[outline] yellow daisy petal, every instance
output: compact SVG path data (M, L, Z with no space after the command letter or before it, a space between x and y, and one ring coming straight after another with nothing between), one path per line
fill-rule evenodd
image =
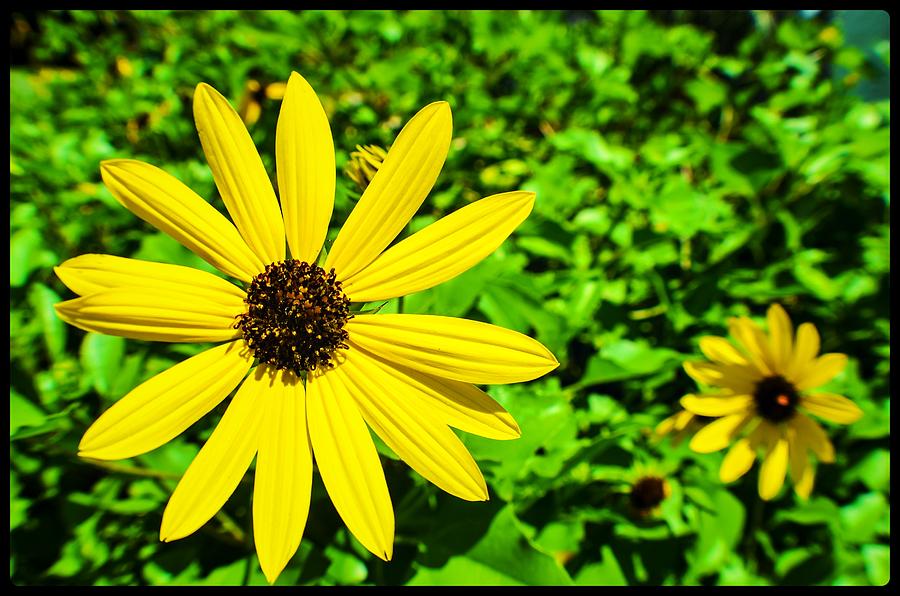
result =
M290 372L280 371L276 374L273 386L262 392L258 406L265 411L256 464L252 507L254 538L260 565L269 583L273 583L298 549L305 527L310 505L312 477L312 454L307 428L305 394L302 381Z
M177 179L160 169L139 161L122 159L101 162L101 175L104 183L118 202L143 220L169 235L184 246L224 273L244 281L249 281L264 268L264 264L247 245L235 227L218 211Z
M288 81L276 128L276 150L277 178L287 240L294 259L314 263L324 243L333 208L336 179L335 152L329 122L321 103L307 81L296 72L292 72Z
M235 395L214 431L188 468L169 500L163 515L160 533L160 540L171 541L190 535L202 526L219 511L236 488L257 452L265 409L259 406L265 392L271 390L272 377L265 364L252 371Z
M725 397L710 397L691 395L686 395L680 401L681 405L687 410L701 416L719 417L749 411L753 408L753 398L749 395L736 395Z
M728 446L733 438L750 419L752 415L751 413L738 413L722 417L706 425L695 434L690 443L690 448L699 453L709 453L721 450Z
M735 365L743 367L751 366L746 357L739 352L729 341L721 337L709 336L705 336L700 339L699 346L704 355L711 360L720 364L727 365Z
M793 348L792 343L793 332L791 322L785 310L779 304L772 304L768 310L767 315L767 320L769 332L769 344L773 367L778 371L784 373L788 367Z
M139 385L102 414L86 431L79 445L79 456L88 458L110 460L129 458L153 450L177 436L221 402L240 382L251 366L253 358L243 341L234 341L202 352L177 364Z
M793 426L797 433L811 450L815 453L819 460L825 463L832 463L835 457L834 448L821 426L798 410L791 419L789 424Z
M851 424L862 418L863 412L855 403L843 396L831 393L818 393L802 396L800 400L800 406L819 417L840 424Z
M231 294L242 302L245 297L245 292L233 284L212 274L189 267L100 254L86 254L69 259L53 270L66 286L75 293L82 296L110 289L158 288L173 291L185 295L205 297L218 302L220 294Z
M771 364L772 360L769 352L767 339L761 329L751 320L745 317L735 318L729 318L728 325L731 335L743 346L747 352L749 360L762 376L768 376L775 373Z
M339 366L333 369L311 373L307 379L307 412L310 437L319 471L326 489L337 511L350 531L365 548L383 560L391 560L394 531L394 517L390 497L379 458L368 429L356 405L350 396L351 389Z
M810 323L802 323L798 328L796 335L794 346L788 365L785 371L785 376L790 380L795 381L799 374L803 374L816 357L820 348L820 341L818 332L814 325Z
M386 372L375 359L367 356L362 350L350 350L344 353L345 359L337 369L327 374L341 376L341 381L358 406L366 422L398 456L420 474L446 492L468 501L488 500L487 488L479 468L459 439L447 426L434 418L428 410L418 408L403 398L410 390L402 381Z
M433 186L442 167L448 151L452 132L452 120L449 105L445 102L435 102L423 108L404 126L391 148L385 160L368 186L339 233L326 260L325 269L335 268L339 280L347 279L371 263L400 232L416 212Z
M494 251L531 212L534 203L535 193L516 191L491 196L466 206L443 218L385 251L369 265L343 280L343 290L354 303L388 299L424 290L449 280L472 267Z
M789 453L789 469L793 483L795 492L800 498L804 500L808 499L813 487L815 470L807 454L807 448L806 443L801 435L797 433L796 427L789 423L787 428L788 438L790 444Z
M216 342L237 339L241 332L233 328L235 317L244 307L242 300L230 293L220 292L215 298L193 295L189 298L177 292L154 288L120 289L114 288L56 304L55 308L59 317L66 322L83 330L150 341L187 342Z
M375 315L357 315L347 323L346 328L352 341L364 349L387 360L427 373L459 381L482 384L520 382L534 379L549 372L558 366L556 359L542 344L524 334L478 321L441 316L404 314L379 314Z
M720 480L725 483L733 482L747 473L750 469L757 456L756 450L766 431L768 424L760 423L748 436L735 442L724 458L720 467L719 474Z
M760 497L764 500L771 500L777 495L783 485L787 470L788 462L789 443L784 436L779 436L769 444L769 449L760 469L758 488Z
M243 122L225 97L206 83L200 83L195 90L193 101L194 116L199 138L218 189L233 221L247 243L265 264L283 260L285 255L285 237L283 221L270 180L254 144Z
M802 391L812 389L821 386L843 371L847 363L847 355L836 353L829 353L817 358L802 372L796 376L795 385L798 390Z
M682 365L686 373L699 383L713 387L720 387L729 389L739 394L746 394L751 393L755 390L755 386L760 377L748 367L719 365L706 362L685 361Z
M518 438L521 434L518 426L514 419L500 404L474 385L426 374L382 359L361 349L350 341L352 350L358 350L379 365L382 370L392 378L390 382L397 392L398 398L420 410L430 412L435 419L466 432L497 440L506 440Z

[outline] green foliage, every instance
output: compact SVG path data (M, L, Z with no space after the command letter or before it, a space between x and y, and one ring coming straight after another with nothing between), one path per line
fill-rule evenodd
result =
M889 41L867 53L844 41L840 22L767 12L441 11L373 12L20 11L11 13L10 132L10 579L16 584L265 584L249 536L251 476L247 477L219 515L188 539L159 543L160 518L169 494L220 416L221 406L172 442L146 455L100 467L76 456L81 434L100 413L142 381L203 348L140 342L83 333L56 319L52 304L71 296L51 268L80 253L103 253L212 268L120 207L99 180L100 160L137 158L166 169L224 212L191 121L191 96L198 81L214 85L247 115L259 108L249 128L272 175L278 102L262 91L297 70L314 86L330 118L340 170L357 144L389 144L407 119L429 101L448 100L453 108L454 140L440 179L409 229L414 230L480 197L519 188L538 193L534 212L505 244L482 263L444 285L385 305L383 310L465 316L529 333L550 348L562 364L552 375L531 383L488 388L519 422L522 438L503 442L463 436L490 486L490 503L466 503L437 490L380 446L398 523L394 560L386 564L365 551L345 530L316 476L305 538L278 585L464 584L885 584L890 578L890 225L890 99L860 99L853 88L878 71L889 71ZM698 357L697 338L724 334L728 315L760 316L772 301L785 305L795 322L813 321L822 333L822 350L848 353L851 365L831 385L863 408L864 419L848 428L829 427L838 462L820 466L812 499L803 503L786 487L775 501L762 504L755 490L758 466L739 482L724 487L716 477L721 455L695 455L683 444L652 440L651 430L694 385L679 368L684 360ZM673 491L656 513L641 517L629 508L627 491L643 468L664 475ZM359 195L353 183L339 174L332 237Z

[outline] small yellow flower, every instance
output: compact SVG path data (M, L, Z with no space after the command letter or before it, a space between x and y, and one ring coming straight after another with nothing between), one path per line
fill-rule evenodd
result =
M729 331L742 350L723 338L707 336L700 339L700 349L711 362L685 362L684 370L699 383L719 389L714 392L683 396L681 403L685 410L696 415L718 418L696 433L689 446L697 452L706 453L722 450L740 435L723 460L720 470L720 480L731 482L741 477L751 468L759 450L764 452L758 487L761 498L768 501L778 495L789 469L796 494L805 500L812 491L815 470L807 454L811 450L822 463L834 462L834 448L822 428L807 413L835 423L849 424L858 420L863 412L844 396L814 390L842 372L848 359L844 354L830 353L818 356L820 339L815 325L802 323L794 336L790 319L781 306L774 304L767 312L768 336L752 321L745 317L729 319Z
M382 148L376 145L368 145L364 146L356 145L357 150L350 153L350 160L346 165L344 169L345 173L355 182L360 189L364 191L374 177L384 160L387 156L387 152Z
M630 509L633 515L640 518L646 518L659 512L660 506L671 494L671 486L662 473L648 471L636 476L630 486L628 495Z
M390 247L435 184L449 149L452 125L447 102L429 103L406 124L324 258L320 259L332 212L335 189L335 155L329 121L311 86L295 72L286 87L276 130L276 162L280 204L243 120L222 95L202 82L195 90L193 106L198 133L217 187L234 224L174 177L145 162L121 159L101 163L102 179L115 198L135 215L168 234L242 286L206 272L180 266L105 255L81 255L56 267L57 276L80 297L55 305L61 319L83 330L151 341L221 342L142 383L102 414L86 432L79 446L79 456L104 460L131 458L156 448L176 437L238 388L216 428L180 480L163 513L160 535L163 542L183 538L203 526L226 502L255 458L253 532L260 564L268 580L273 583L298 548L309 512L313 458L334 506L352 534L371 552L387 561L393 555L394 517L385 477L368 427L417 472L444 490L465 500L487 500L487 487L475 461L450 427L494 439L515 439L521 434L512 416L475 384L514 383L541 377L559 365L546 347L525 335L482 322L449 317L407 314L362 314L350 304L381 301L431 288L460 274L493 252L532 210L534 193L517 191L495 195L466 206Z

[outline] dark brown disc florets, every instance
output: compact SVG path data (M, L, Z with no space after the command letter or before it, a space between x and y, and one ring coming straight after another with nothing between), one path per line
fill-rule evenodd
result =
M629 502L634 513L641 516L648 515L666 499L669 494L669 489L668 484L665 479L660 477L659 476L644 476L635 481L631 488L629 495Z
M754 399L757 413L762 417L772 422L779 422L789 419L794 415L799 399L798 393L793 384L780 375L776 375L764 378L757 383L754 395Z
M289 370L299 375L320 367L331 368L333 353L339 348L347 348L348 333L343 327L352 316L349 309L350 301L343 292L333 269L328 272L316 265L291 259L267 265L266 269L251 281L245 301L248 306L247 312L238 316L234 326L242 331L244 338L258 360L281 370Z

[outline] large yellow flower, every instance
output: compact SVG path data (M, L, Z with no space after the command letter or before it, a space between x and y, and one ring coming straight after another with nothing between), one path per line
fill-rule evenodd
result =
M774 498L780 491L789 468L796 494L807 499L812 489L815 471L807 452L812 451L821 462L834 462L834 449L821 426L806 414L810 413L834 423L849 424L859 419L863 413L853 402L842 396L815 390L842 371L848 358L843 354L831 353L818 356L820 341L815 325L802 323L794 336L790 319L781 306L774 304L767 311L768 336L752 321L745 317L729 319L730 334L744 349L740 350L724 338L708 336L700 339L700 349L712 362L685 362L685 371L699 383L720 389L713 392L682 397L681 405L692 414L717 418L696 433L689 446L694 450L705 454L723 449L740 435L725 457L720 468L720 477L723 482L731 482L741 477L751 468L759 450L764 452L758 485L759 494L765 501Z
M520 435L514 419L496 402L474 385L528 381L559 366L545 346L522 334L474 320L410 314L361 314L349 304L385 300L429 288L459 275L495 250L532 210L534 193L512 192L491 196L466 206L390 247L431 189L445 160L451 137L451 111L446 101L428 104L407 123L318 267L333 207L336 168L332 137L325 111L309 84L298 73L291 73L276 129L277 182L281 208L262 162L240 117L222 95L202 82L194 91L194 114L199 136L216 184L234 224L178 180L152 165L132 160L112 160L101 164L102 180L122 206L175 239L244 287L196 269L105 255L81 255L56 268L58 276L79 298L57 304L59 317L80 329L143 340L177 342L223 342L144 382L108 409L84 434L78 455L105 460L132 457L156 448L180 434L240 386L215 429L181 479L162 516L161 540L171 541L194 533L223 506L256 456L253 507L254 536L261 568L272 583L299 546L309 510L314 456L328 494L351 533L371 552L387 561L392 555L394 518L386 481L367 424L413 469L444 490L465 500L487 500L487 488L477 465L449 426L490 438L513 439Z

